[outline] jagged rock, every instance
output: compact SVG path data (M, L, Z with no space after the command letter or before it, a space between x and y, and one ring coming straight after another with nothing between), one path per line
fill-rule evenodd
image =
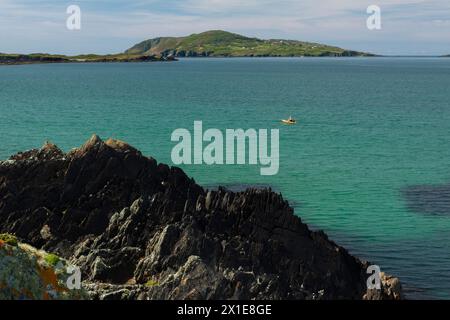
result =
M56 252L81 268L84 280L92 298L99 299L326 299L399 298L400 286L398 280L388 279L380 293L366 292L366 265L331 241L323 232L311 232L282 197L270 190L252 189L234 193L221 188L215 191L206 191L185 174L181 169L157 163L154 159L145 157L136 149L118 140L103 141L95 134L81 147L64 154L54 145L46 144L43 148L21 153L0 164L0 231L13 233L26 242L38 247Z
M402 288L399 279L381 272L380 274L381 284L382 290L369 289L362 299L366 300L399 300L403 298Z

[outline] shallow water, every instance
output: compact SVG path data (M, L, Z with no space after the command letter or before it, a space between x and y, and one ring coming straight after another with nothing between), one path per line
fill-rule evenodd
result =
M450 298L450 211L448 197L450 146L450 59L427 58L237 59L187 59L174 63L107 64L79 64L4 66L0 67L0 158L4 159L16 152L42 145L45 140L50 140L66 150L81 145L92 133L124 140L162 162L171 163L170 152L174 144L170 140L171 132L178 127L193 130L193 120L202 120L204 128L232 129L237 128L280 128L280 170L277 176L259 176L259 166L183 166L202 185L270 185L291 202L302 219L313 227L325 230L333 240L349 249L354 254L380 265L382 270L400 277L407 288L410 298ZM281 126L279 119L294 115L300 122L295 126Z

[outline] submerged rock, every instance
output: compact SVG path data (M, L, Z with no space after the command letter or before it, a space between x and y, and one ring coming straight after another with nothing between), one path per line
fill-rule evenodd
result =
M402 193L406 201L406 204L409 209L414 212L427 215L450 215L450 184L446 184L442 185L421 185L408 187L402 190Z
M84 284L93 299L370 299L397 299L399 284L384 286L379 295L366 291L367 263L362 262L334 243L322 232L310 231L280 194L264 189L250 189L240 192L232 192L222 188L207 192L180 169L157 163L154 159L145 157L136 149L121 141L111 140L104 142L97 136L93 136L86 144L65 154L51 144L11 157L12 162L0 162L0 231L15 233L21 239L37 247L55 252L81 268Z

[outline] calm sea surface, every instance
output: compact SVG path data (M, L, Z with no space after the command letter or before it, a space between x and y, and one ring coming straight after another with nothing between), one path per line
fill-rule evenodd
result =
M187 128L192 131L194 120L202 120L204 128L232 129L237 128L280 128L280 170L277 176L259 176L259 166L183 166L187 172L203 185L269 185L289 200L303 220L312 227L325 230L333 240L349 249L351 253L380 265L382 270L400 277L410 298L450 298L450 59L414 58L256 59L187 59L174 63L107 64L64 64L13 66L0 66L0 158L5 159L15 152L40 146L49 139L66 151L83 143L93 133L126 141L162 162L171 163L171 132L177 128ZM291 115L300 120L297 126L282 126L279 120Z

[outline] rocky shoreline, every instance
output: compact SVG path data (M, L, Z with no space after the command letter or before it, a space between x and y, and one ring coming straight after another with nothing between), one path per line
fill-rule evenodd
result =
M104 141L95 135L81 147L65 153L51 143L47 143L41 148L19 153L0 163L0 233L14 234L22 242L58 255L81 269L84 288L92 299L387 299L401 299L401 287L398 279L382 274L382 290L368 290L366 285L368 264L352 256L344 249L328 239L325 233L310 231L280 194L267 189L250 189L240 192L232 192L222 188L212 191L205 190L179 168L171 167L144 156L136 149L123 142L111 139Z

